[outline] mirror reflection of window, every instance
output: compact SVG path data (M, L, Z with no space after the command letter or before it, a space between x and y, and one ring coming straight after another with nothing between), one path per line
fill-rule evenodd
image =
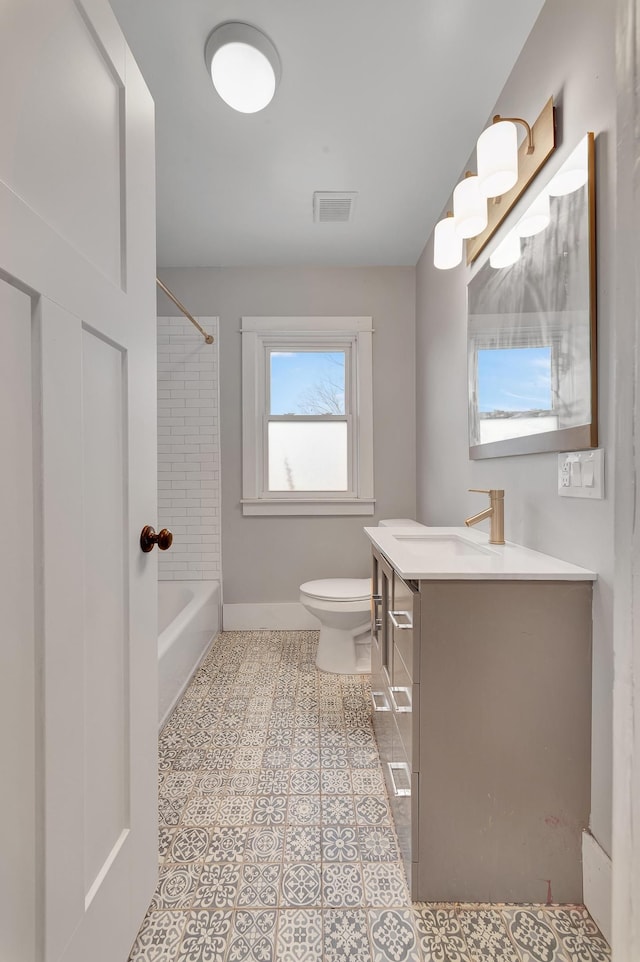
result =
M480 444L557 429L558 418L554 411L554 392L552 384L552 346L537 347L521 347L502 349L480 349L477 354L478 403Z

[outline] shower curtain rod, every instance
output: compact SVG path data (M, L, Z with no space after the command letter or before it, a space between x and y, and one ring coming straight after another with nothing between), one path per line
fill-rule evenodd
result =
M161 289L178 308L183 314L198 330L203 336L207 344L212 344L214 341L214 337L203 329L202 327L186 308L162 281L156 276L156 283Z

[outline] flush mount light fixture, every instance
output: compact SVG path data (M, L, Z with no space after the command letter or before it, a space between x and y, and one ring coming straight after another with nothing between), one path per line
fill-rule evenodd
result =
M238 22L226 22L217 26L208 37L205 47L205 61L215 88L222 100L235 110L242 113L255 113L265 108L272 99L281 77L281 64L276 48L267 36L250 24Z

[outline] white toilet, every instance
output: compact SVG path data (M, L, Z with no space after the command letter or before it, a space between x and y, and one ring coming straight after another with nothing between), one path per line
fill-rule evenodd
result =
M300 601L321 623L316 662L318 668L325 671L343 674L351 674L370 671L371 585L370 578L358 579L337 578L306 582L300 586Z
M321 670L341 674L370 672L371 634L371 580L367 578L351 579L347 577L306 582L300 585L300 601L308 611L320 621L320 634L315 665ZM415 526L419 523L408 519L389 519L379 522L379 526Z

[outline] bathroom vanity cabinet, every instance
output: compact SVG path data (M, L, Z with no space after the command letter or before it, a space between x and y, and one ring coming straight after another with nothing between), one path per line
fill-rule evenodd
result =
M373 719L412 899L421 901L582 902L581 832L588 827L590 804L591 639L592 572L583 580L514 577L457 579L444 577L402 577L389 558L374 544L372 670Z

